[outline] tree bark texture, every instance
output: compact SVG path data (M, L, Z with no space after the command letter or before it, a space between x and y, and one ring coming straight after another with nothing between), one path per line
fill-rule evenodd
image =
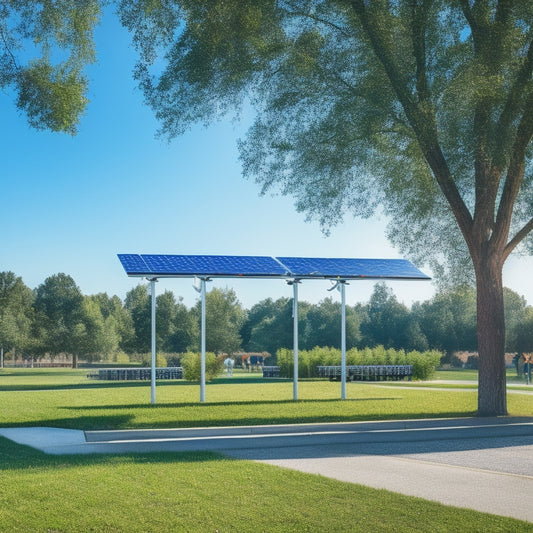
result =
M475 262L477 289L477 327L479 362L478 407L478 416L507 416L506 387L505 348L505 330L502 273L502 263L493 255L487 255Z

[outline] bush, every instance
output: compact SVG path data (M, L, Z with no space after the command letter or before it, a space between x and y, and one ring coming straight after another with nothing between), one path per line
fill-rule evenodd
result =
M389 364L386 357L386 352L384 346L380 345L373 348L373 362L369 364L381 365L384 365Z
M293 377L293 367L294 369L293 360L293 351L285 348L282 348L277 351L277 364L280 368L280 376L287 377Z
M129 364L130 362L130 358L128 354L122 351L118 351L113 358L113 361L119 364Z
M407 353L407 364L413 365L413 378L420 380L428 380L433 377L436 369L440 364L442 354L437 351L428 351L421 353L417 351Z
M336 349L316 347L311 350L303 350L299 352L298 369L299 377L306 378L318 377L317 366L322 365L323 361L327 361L335 357ZM289 351L291 361L293 352Z
M424 380L431 379L442 358L442 354L437 351L429 351L423 352L413 351L406 354L404 350L385 349L382 345L372 349L367 347L360 351L354 348L346 352L346 365L413 365L413 379ZM341 351L333 348L316 347L312 350L300 350L298 360L298 375L302 378L310 378L318 376L317 366L341 366ZM280 368L280 376L292 378L294 365L293 358L293 350L283 348L277 351L277 361Z
M183 369L183 378L188 381L194 381L199 382L201 378L201 354L194 352L188 352L181 357L181 365ZM225 356L216 357L214 353L206 352L205 371L205 378L206 382L212 381L212 380L223 372L223 363Z
M180 361L183 354L175 353L161 352L157 352L156 357L156 367L173 367L180 366ZM151 353L145 353L143 354L136 354L130 355L131 361L138 360L142 366L151 366Z
M167 363L166 359L162 354L158 353L156 353L156 367L161 368L167 367ZM151 365L151 353L145 353L147 354L142 354L142 359L141 366L146 367L150 367Z
M374 362L373 355L373 351L370 347L365 347L360 354L360 361L354 364L364 365L375 364Z
M150 355L149 354L135 353L131 353L129 354L130 362L133 363L137 363L142 366L143 360L147 355L149 360L150 359Z

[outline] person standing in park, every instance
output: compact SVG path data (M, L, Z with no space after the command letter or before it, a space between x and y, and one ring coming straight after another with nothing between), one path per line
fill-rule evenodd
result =
M225 359L224 364L226 368L227 375L231 377L232 377L233 373L233 369L234 363L232 358L229 357Z

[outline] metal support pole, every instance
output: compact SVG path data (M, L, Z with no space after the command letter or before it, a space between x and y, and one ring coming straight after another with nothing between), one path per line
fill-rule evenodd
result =
M298 286L299 280L294 280L292 284L293 286L293 321L294 325L293 330L293 340L294 360L293 383L293 400L298 400Z
M157 280L156 278L151 278L150 280L151 302L151 403L156 404L156 297L155 284Z
M341 399L346 399L346 313L345 290L345 282L340 282L341 302Z
M205 377L206 355L206 279L202 277L201 282L201 368L200 391L200 402L205 402Z
M341 399L346 399L346 303L345 292L346 280L338 279L334 282L334 286L327 290L330 291L337 289L341 294Z

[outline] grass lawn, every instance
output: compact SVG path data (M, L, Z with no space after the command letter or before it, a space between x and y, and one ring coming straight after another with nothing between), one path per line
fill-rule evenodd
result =
M478 370L462 369L449 369L447 370L437 370L435 375L434 380L443 380L466 381L470 381L468 380L477 381L478 379Z
M124 456L49 456L0 438L1 481L0 488L0 531L13 532L221 532L334 532L338 531L363 532L517 532L531 531L531 525L520 521L446 506L414 498L257 463L229 459L210 453L128 455Z
M468 510L462 510L418 499L253 462L235 460L208 453L168 454L136 454L120 456L48 456L0 437L0 531L43 532L159 532L349 531L382 532L395 531L448 532L489 531L516 532L531 531L531 524ZM207 403L199 404L199 385L182 382L159 383L157 389L157 405L150 405L150 383L112 383L86 380L84 370L9 370L0 371L0 426L50 426L82 429L190 426L314 422L472 415L476 407L476 392L471 390L396 389L377 385L349 383L347 387L348 400L340 400L340 384L323 381L302 381L299 385L300 401L292 402L292 381L267 381L252 375L237 375L232 379L220 379L207 386ZM532 415L533 395L509 394L509 412L514 415Z
M159 382L156 391L157 405L150 404L150 384L146 382L103 382L88 380L84 370L7 369L0 373L0 427L29 426L47 426L77 429L152 428L299 423L438 417L473 416L477 407L477 392L467 388L439 391L405 387L409 382L375 384L347 383L347 400L340 400L340 383L317 380L304 380L299 383L299 402L292 401L292 381L264 380L257 375L240 374L232 378L221 378L206 386L206 403L199 403L199 385L181 381ZM530 416L533 412L533 396L508 394L509 414L517 416Z
M478 381L478 371L470 369L448 369L446 370L437 370L434 380L443 380L466 381ZM515 368L508 368L506 372L507 383L516 384L520 384L527 386L526 379L522 376L518 377Z

